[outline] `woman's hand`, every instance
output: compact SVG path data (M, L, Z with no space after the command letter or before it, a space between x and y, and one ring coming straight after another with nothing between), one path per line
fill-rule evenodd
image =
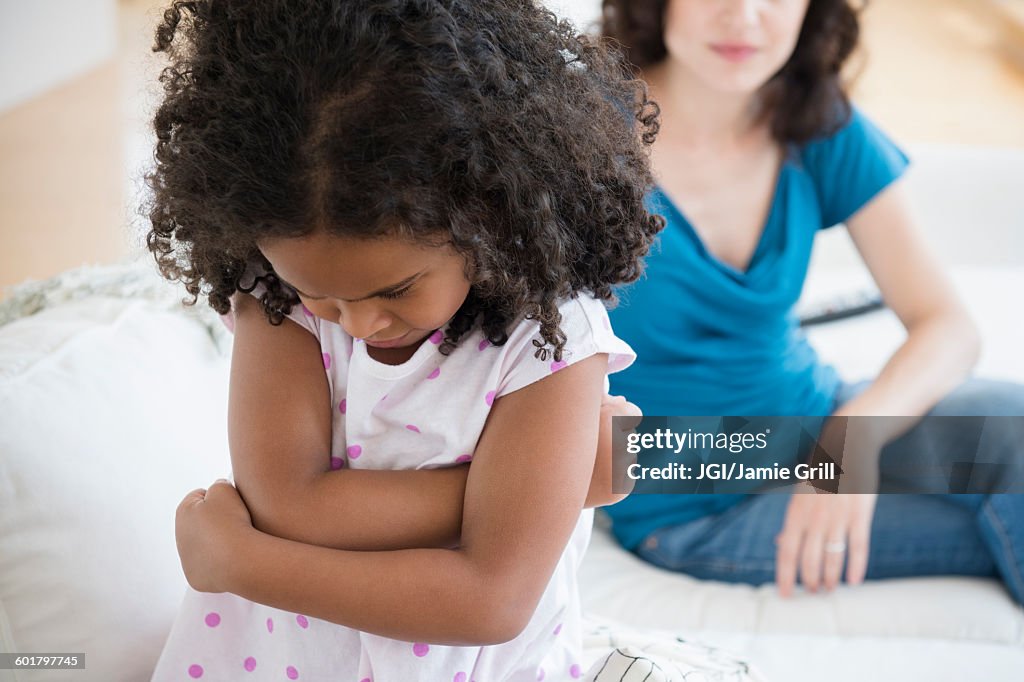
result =
M190 586L199 592L231 592L232 567L239 562L238 551L241 541L247 534L255 533L249 512L235 487L225 479L218 479L208 490L196 489L189 493L178 506L175 519L177 547L183 570Z
M877 498L877 494L838 494L820 493L806 483L800 483L790 500L782 530L776 538L776 582L782 596L787 597L792 594L799 568L800 582L811 592L816 592L821 585L829 592L840 582L845 562L847 583L853 585L863 581L868 563L871 524Z
M600 416L600 426L597 453L591 483L584 506L586 508L611 505L624 499L629 493L613 493L613 422L612 417L631 417L635 423L629 423L629 429L634 428L640 422L642 415L640 408L620 396L605 395L602 400Z
M820 586L829 592L840 583L845 563L847 584L856 585L864 580L870 551L870 534L879 485L880 454L885 445L912 425L916 418L870 417L865 415L884 413L882 404L874 397L870 387L835 411L817 437L821 452L836 461L841 471L837 487L839 494L823 491L810 482L800 482L790 500L781 532L776 537L776 583L783 597L792 594L797 577L809 592L816 592ZM812 461L818 454L817 449L812 455Z

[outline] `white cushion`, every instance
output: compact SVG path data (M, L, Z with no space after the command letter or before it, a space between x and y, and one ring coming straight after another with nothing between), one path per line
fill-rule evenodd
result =
M701 634L701 638L712 641L730 654L752 661L768 680L783 682L876 682L882 680L906 682L1020 682L1024 668L1024 647L972 641L883 636L828 636L761 634L755 635L710 632Z
M1002 586L994 580L962 577L937 577L870 581L858 587L841 586L830 594L797 594L788 600L778 596L773 585L751 586L699 580L655 567L622 550L599 523L595 530L580 575L584 609L599 616L617 619L631 626L695 633L720 632L852 636L894 636L970 640L1006 644L1024 644L1024 612L1008 598Z
M230 472L225 429L228 357L219 353L207 329L186 315L161 311L150 302L98 297L63 304L0 328L0 634L4 652L86 652L86 671L48 672L46 680L148 680L186 585L174 547L173 513L183 494ZM26 673L7 673L10 680L43 679Z

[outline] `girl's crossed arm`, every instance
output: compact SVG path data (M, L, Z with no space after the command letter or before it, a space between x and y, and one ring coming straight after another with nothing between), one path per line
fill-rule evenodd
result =
M316 338L287 318L276 328L268 322L256 297L242 294L231 299L236 318L232 359L228 418L229 442L235 483L248 508L256 529L288 539L342 549L386 549L452 546L458 539L468 464L447 469L392 471L364 470L330 470L332 415L329 387Z
M277 328L268 323L256 297L238 294L232 299L236 316L229 408L229 439L235 482L258 530L283 538L336 549L379 550L451 546L459 544L468 465L429 470L329 470L332 416L329 389L316 339L287 319ZM602 433L605 455L595 465L587 506L609 504L622 497L611 495L610 433ZM601 428L608 432L611 415L631 414L623 402L606 401Z
M488 645L513 639L528 623L578 520L591 477L598 433L592 428L598 417L607 357L599 353L494 402L466 484L460 548L360 552L324 548L275 537L252 528L244 504L229 484L215 484L208 492L194 491L179 505L177 535L185 574L195 589L232 592L250 600L397 639L456 645Z

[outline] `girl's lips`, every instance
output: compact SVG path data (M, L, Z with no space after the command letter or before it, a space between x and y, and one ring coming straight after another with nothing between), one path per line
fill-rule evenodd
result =
M379 348L392 348L401 346L408 335L407 333L397 337L383 341L377 341L366 339L363 341L368 345Z
M737 62L746 60L757 52L757 48L748 45L740 44L713 44L709 46L714 52L728 61Z

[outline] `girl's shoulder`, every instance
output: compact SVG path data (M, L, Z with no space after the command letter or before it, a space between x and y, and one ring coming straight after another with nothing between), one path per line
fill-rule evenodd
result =
M560 358L554 358L549 345L546 353L538 357L539 344L543 344L539 322L533 319L521 319L508 330L508 340L504 345L496 348L496 361L500 367L500 381L496 396L507 394L593 355L603 353L608 355L608 373L618 372L630 366L637 356L627 343L614 334L604 302L587 293L581 293L576 296L562 300L558 307L561 318L559 326L565 338L565 344Z
M288 318L313 335L318 341L322 341L320 318L317 317L300 302L293 305L290 311L284 313L284 317ZM267 274L266 270L259 263L249 263L239 283L240 287L250 291L246 294L240 293L236 295L250 295L260 300L266 292L267 288L260 278Z

